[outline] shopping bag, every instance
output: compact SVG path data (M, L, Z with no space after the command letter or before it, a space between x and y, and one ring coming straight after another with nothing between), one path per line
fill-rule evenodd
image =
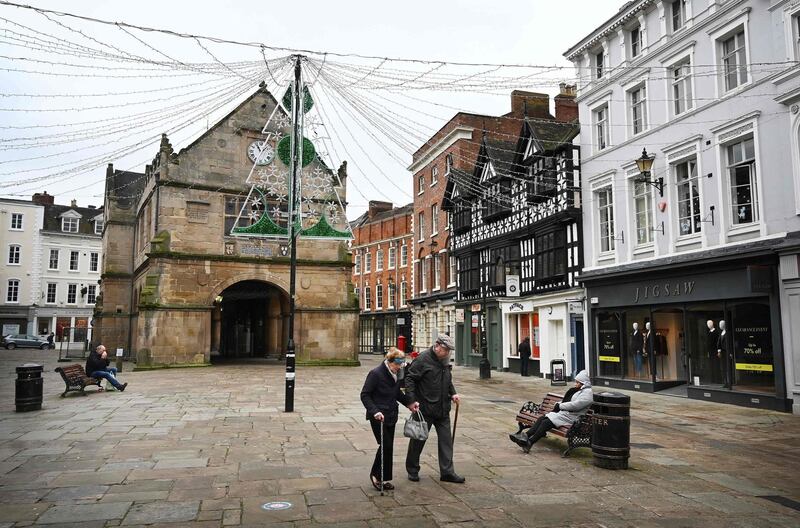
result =
M427 424L420 410L418 411L419 419L414 419L414 412L406 418L404 429L404 436L415 440L424 441L428 439L429 432Z

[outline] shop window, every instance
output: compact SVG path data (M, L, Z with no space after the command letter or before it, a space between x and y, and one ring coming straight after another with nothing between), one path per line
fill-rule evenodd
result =
M647 342L647 324L651 319L650 311L646 308L626 310L624 328L627 339L625 343L625 361L623 366L625 378L645 380L651 379L652 373L652 356L649 352ZM632 329L634 324L638 326L637 330Z
M622 359L623 355L622 350L620 313L615 312L599 312L597 317L598 339L597 345L598 349L598 371L600 376L617 377L621 377L622 373Z
M758 198L756 174L754 141L751 137L726 146L727 164L730 185L731 205L731 218L734 225L758 222Z
M678 197L678 220L679 234L682 236L695 234L701 232L700 185L698 179L697 165L696 160L692 159L672 166L675 173Z
M691 385L697 381L700 385L713 386L722 386L723 381L724 358L718 357L717 349L720 332L718 325L720 320L726 319L723 303L708 303L704 304L691 305L686 312L686 335L691 374L692 379L688 380Z
M765 301L744 301L727 303L728 310L731 314L733 335L732 343L733 353L732 367L734 371L733 381L734 389L742 391L774 392L775 383L773 365L772 326L769 302Z
M673 381L678 380L686 381L688 374L681 359L686 353L683 310L679 308L665 308L653 309L653 319L649 336L645 338L647 358L650 364L650 375L654 376L659 381L669 380Z

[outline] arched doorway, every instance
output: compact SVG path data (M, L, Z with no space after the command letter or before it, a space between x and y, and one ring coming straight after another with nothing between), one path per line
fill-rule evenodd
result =
M216 297L212 314L212 326L211 357L212 361L221 359L268 358L280 359L283 355L288 327L288 298L282 290L268 283L254 280L246 280L234 284L225 289Z

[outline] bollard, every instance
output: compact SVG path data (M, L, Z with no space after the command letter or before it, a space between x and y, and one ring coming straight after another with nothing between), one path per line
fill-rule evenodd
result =
M42 376L43 366L35 364L26 364L16 368L17 375L15 400L16 412L25 412L37 410L41 410L42 406L43 392L43 380Z
M630 397L619 393L611 392L604 392L594 395L591 444L594 466L609 469L627 469L630 452Z

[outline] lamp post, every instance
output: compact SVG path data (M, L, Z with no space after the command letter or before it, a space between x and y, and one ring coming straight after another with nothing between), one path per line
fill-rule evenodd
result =
M663 177L653 180L650 179L652 166L654 161L655 155L648 155L646 148L643 148L642 155L641 157L635 160L637 166L640 172L640 176L635 179L635 182L650 185L658 189L660 196L663 197L663 190L664 184Z
M482 293L481 310L481 330L480 345L481 359L479 365L479 378L482 379L491 379L491 366L488 357L488 348L486 334L486 327L487 313L486 298L488 283L488 270L484 269L483 280L481 286Z

